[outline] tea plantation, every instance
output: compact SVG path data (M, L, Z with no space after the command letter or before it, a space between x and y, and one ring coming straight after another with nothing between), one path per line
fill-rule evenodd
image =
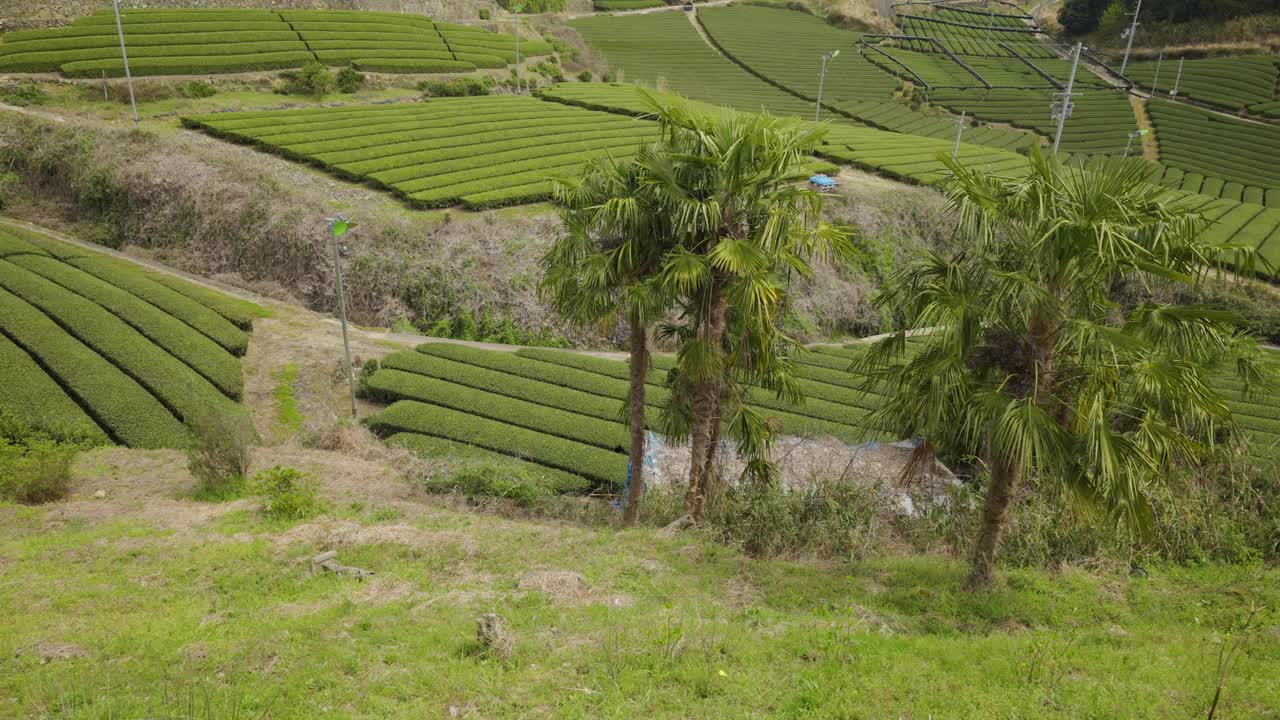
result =
M128 9L121 13L132 74L137 75L174 75L243 72L297 67L316 60L329 65L351 65L361 70L400 73L466 72L482 68L501 68L515 61L514 38L470 26L436 23L427 17L387 13L339 11L190 10ZM113 13L106 9L59 29L8 32L0 45L0 73L60 72L67 77L118 76L124 74ZM525 40L520 51L527 56L548 54L551 48L542 40Z
M1182 67L1182 77L1178 79L1178 59L1169 56L1162 61L1143 61L1130 64L1126 74L1143 87L1166 96L1177 86L1179 96L1237 111L1247 108L1261 114L1266 114L1266 106L1276 100L1276 86L1280 78L1280 66L1276 57L1255 55L1184 60Z
M622 158L634 153L642 141L656 137L656 124L544 101L525 96L491 96L437 99L413 104L344 107L319 109L223 113L183 118L185 124L320 166L328 171L388 189L420 208L463 204L473 209L543 199L550 194L550 176L572 174L591 157L605 153Z
M205 411L234 411L243 391L239 357L245 352L253 320L261 309L171 276L143 271L134 264L0 222L0 407L40 425L101 443L113 442L143 448L182 447L189 441L185 423Z

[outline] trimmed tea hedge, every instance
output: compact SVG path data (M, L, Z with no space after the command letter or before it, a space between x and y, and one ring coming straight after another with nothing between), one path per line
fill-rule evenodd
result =
M67 333L41 311L0 287L0 331L37 361L48 375L90 412L91 416L114 440L130 446L146 448L183 447L189 442L189 435L181 423L143 387L97 353ZM21 417L27 417L27 408L13 407Z
M404 432L433 436L473 445L575 474L605 485L621 485L626 479L627 455L509 424L434 405L408 400L400 400L369 420L371 428L383 436Z
M500 463L504 466L514 465L547 485L548 489L558 494L580 494L591 491L593 482L577 475L523 460L475 446L431 436L411 433L398 433L386 439L388 445L407 449L423 457L438 461L459 462L464 465Z
M368 385L372 392L383 397L412 399L449 408L618 452L625 452L629 446L629 436L626 426L581 414L553 408L417 374L391 369L380 369L369 378Z
M351 11L289 11L245 10L230 12L125 9L122 16L131 69L135 75L160 75L244 72L293 68L314 60L336 65L352 64L365 70L408 73L467 72L479 67L502 67L515 60L515 38L475 27L434 23L430 18L415 15ZM121 76L123 72L113 15L108 11L78 19L69 26L57 29L8 33L0 47L0 72L60 72L69 77ZM550 54L550 44L536 38L520 42L521 53L527 57Z
M1220 178L1227 182L1267 189L1280 188L1280 127L1234 119L1185 104L1153 98L1148 104L1148 111L1155 126L1162 164L1206 177Z
M143 270L133 264L56 240L16 225L0 223L0 336L16 348L1 348L7 375L0 383L0 408L10 409L26 420L56 429L69 425L84 427L86 434L118 442L139 447L181 447L189 440L180 420L208 408L231 410L242 389L240 366L233 349L243 352L246 334L225 318L177 290L204 297L202 290L183 280ZM223 299L222 303L248 315L262 310L249 302Z
M1178 83L1178 95L1222 107L1235 111L1274 100L1276 84L1280 77L1280 68L1275 57L1256 55L1192 59L1184 61L1181 79ZM1156 76L1157 61L1132 62L1126 70L1128 77L1140 85L1166 95L1172 90L1178 75L1178 58L1166 58L1159 66L1159 77Z
M482 96L434 99L411 105L351 106L336 108L216 114L184 118L183 123L217 135L251 143L294 159L310 162L341 176L361 180L393 192L417 207L437 207L461 204L476 208L542 199L550 193L550 177L572 175L591 158L606 153L620 159L634 154L642 143L657 137L655 124L519 96Z
M73 399L67 395L23 349L13 343L0 328L0 409L22 418L36 427L81 438L96 444L109 443L107 436Z

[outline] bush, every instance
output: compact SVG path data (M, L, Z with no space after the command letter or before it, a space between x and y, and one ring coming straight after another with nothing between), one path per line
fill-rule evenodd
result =
M365 81L365 75L361 73L351 66L340 68L335 77L335 82L337 89L340 93L350 94L359 90L363 85Z
M590 70L583 70L577 75L577 79L581 82L590 82L593 80L593 76Z
M531 507L541 499L558 495L557 489L547 476L534 470L503 463L482 463L462 468L439 478L433 478L424 482L424 490L435 493L456 493L471 497L492 497L510 500L523 507Z
M293 468L278 466L256 473L249 483L249 490L252 494L265 497L263 512L275 520L301 520L323 513L324 507L318 496L318 483L312 475Z
M491 20L491 11L486 8L481 8L479 11L479 18L483 20Z
M71 481L71 468L79 451L93 443L76 434L62 434L37 429L7 413L0 412L0 499L26 504L38 504L54 501L65 497Z
M187 452L188 469L200 484L199 494L212 499L222 499L236 495L243 486L251 461L256 434L247 413L211 410L191 419L190 426L194 438Z
M298 70L283 72L279 75L284 84L277 91L283 94L308 94L317 97L321 97L334 91L336 84L333 74L329 69L320 63L313 60L305 64Z
M17 193L19 182L19 176L15 172L6 170L0 173L0 211L4 210L6 206Z
M8 83L0 86L0 102L18 106L25 106L40 105L48 101L48 95L39 84L32 82Z
M491 76L465 76L448 80L425 80L418 84L418 89L426 95L432 97L455 97L488 95L496 82Z
M510 10L517 4L522 5L522 14L532 14L564 11L567 6L566 0L498 0L498 4L505 9Z
M177 87L177 92L180 97L195 99L212 97L217 94L217 90L211 83L198 81L190 81L181 83Z

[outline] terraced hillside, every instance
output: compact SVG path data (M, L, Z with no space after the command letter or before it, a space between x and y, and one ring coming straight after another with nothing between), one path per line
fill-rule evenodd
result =
M624 73L625 80L671 90L690 98L746 110L764 109L777 114L811 115L814 109L811 104L766 82L728 61L705 43L683 13L662 12L635 16L599 16L575 19L570 23L611 65Z
M253 319L261 313L261 309L171 276L142 271L136 265L0 222L0 407L41 427L81 435L97 442L115 442L135 447L182 447L189 437L183 423L209 410L234 410L243 390L239 358L245 352Z
M184 118L184 124L319 166L331 172L388 189L418 207L434 207L460 204L477 208L537 200L549 195L552 176L574 173L591 156L607 152L616 157L628 157L645 140L657 136L654 123L547 102L523 95L433 99L422 103L297 110L226 113Z
M171 75L240 72L298 67L314 59L329 65L353 65L361 70L388 72L464 72L482 68L502 68L515 60L514 37L492 33L479 28L433 22L430 18L402 14L344 11L186 10L130 9L121 13L132 74L139 75ZM0 45L0 72L59 72L69 77L118 76L124 74L113 13L106 9L59 29L8 32ZM550 47L543 40L524 40L520 52L528 56L550 53Z
M900 35L934 39L956 55L996 57L1053 58L1057 56L1049 46L1040 41L1039 30L1031 21L1031 17L995 12L985 12L958 7L953 8L908 6L896 15ZM941 52L932 42L913 40L902 42L907 48L922 52Z
M1163 165L1181 170L1186 174L1183 184L1212 183L1206 194L1220 194L1231 197L1248 192L1255 201L1261 196L1264 204L1280 208L1280 127L1230 118L1182 103L1152 98L1147 107L1157 134Z
M1179 96L1218 106L1235 112L1249 108L1260 114L1266 114L1266 105L1276 100L1276 86L1280 79L1280 58L1257 55L1194 59L1183 61L1181 81L1178 80L1178 59L1166 58L1163 62L1145 61L1131 63L1125 73L1142 87L1167 95L1177 82Z

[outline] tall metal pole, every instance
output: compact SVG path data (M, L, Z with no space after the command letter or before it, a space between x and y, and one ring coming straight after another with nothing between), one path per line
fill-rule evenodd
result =
M127 83L134 123L136 128L140 119L138 115L127 54L122 26L122 22L119 9L119 0L113 0L113 6L118 35L125 75Z
M1180 58L1177 75L1174 86L1170 93L1171 97L1177 97L1183 70L1183 64L1186 58Z
M1156 68L1154 72L1152 87L1152 95L1156 94L1158 91L1158 82L1164 54L1164 50L1163 47L1159 54Z
M1136 32L1139 25L1138 19L1140 12L1142 0L1138 0L1137 5L1133 14L1133 20L1131 25L1127 32L1128 40L1120 72L1121 75L1125 74Z
M342 216L338 216L331 221L332 246L334 255L337 291L345 361L345 367L350 387L351 415L354 419L357 415L356 394L356 387L349 343L345 302L345 293L341 265L341 254L338 239L354 224Z
M1075 87L1075 70L1080 67L1080 50L1084 46L1083 42L1075 42L1075 57L1071 62L1071 76L1066 83L1066 91L1062 92L1062 105L1057 112L1057 132L1053 133L1053 155L1057 155L1057 148L1062 142L1062 128L1066 128L1066 118L1071 117L1071 96Z
M523 6L518 4L513 7L514 17L515 55L515 68L516 90L517 94L521 93L520 65L519 28L519 13Z
M967 111L963 111L957 123L957 130L953 149L952 158L954 160L958 157L958 153L960 148L962 134Z
M824 53L821 57L821 65L817 101L815 107L815 122L819 121L821 108L825 77L827 70L829 61L833 59L839 55L839 50Z
M1063 98L1061 105L1057 112L1057 118L1058 122L1053 145L1053 153L1057 155L1066 120L1070 116L1073 104L1072 99L1074 83L1082 50L1082 43L1077 42L1074 51L1073 64L1065 92L1060 94Z

